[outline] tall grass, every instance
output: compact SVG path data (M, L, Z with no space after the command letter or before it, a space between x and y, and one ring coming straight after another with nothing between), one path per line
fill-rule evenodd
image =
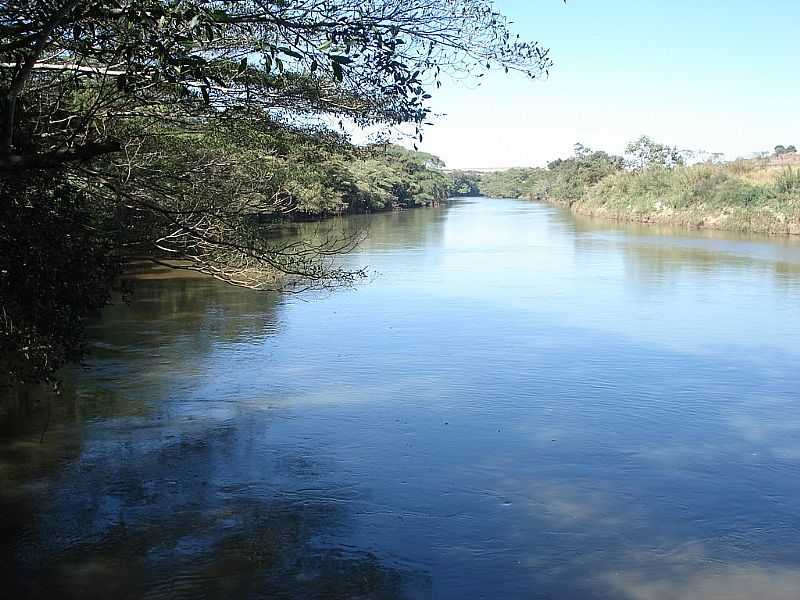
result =
M775 188L779 193L788 194L800 193L800 169L795 169L791 166L783 169L777 176L775 180Z
M577 212L621 220L631 220L696 227L780 233L800 233L800 169L789 167L778 168L753 161L737 161L721 165L702 164L675 168L652 168L637 172L619 171L605 177L593 186L588 187L580 199L570 203Z

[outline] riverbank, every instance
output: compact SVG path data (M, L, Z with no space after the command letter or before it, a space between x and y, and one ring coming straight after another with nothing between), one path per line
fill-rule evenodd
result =
M705 229L781 235L800 235L800 167L783 158L779 160L739 160L724 164L659 165L636 169L624 168L622 158L602 152L591 152L565 160L553 161L546 168L516 169L488 174L473 174L475 186L481 194L491 197L509 197L543 201L568 208L577 214L610 220L663 225L693 229Z
M379 208L337 213L303 213L302 218L265 224L264 234L271 239L281 240L289 237L299 239L320 237L320 224L328 223L327 228L335 231L342 219L353 217L366 217L370 215L405 212L423 208L437 208L447 203L449 199L443 197L432 200L403 206L395 204ZM128 282L150 280L183 279L206 279L213 278L212 274L196 269L197 265L188 259L178 260L164 256L154 255L150 257L143 255L128 259L124 263L122 272L119 276L120 280ZM340 234L352 238L354 246L358 246L358 242L366 233L366 229L353 228Z
M577 214L612 220L666 225L696 229L708 229L771 234L800 235L800 170L790 167L757 165L755 161L742 161L723 165L697 165L672 169L654 169L641 172L621 172L609 175L586 189L580 197L568 199L560 198L552 194L537 195L537 199L544 199L554 204L568 207Z

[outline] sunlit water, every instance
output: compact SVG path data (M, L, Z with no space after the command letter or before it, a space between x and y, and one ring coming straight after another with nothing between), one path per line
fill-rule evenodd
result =
M192 279L139 282L132 306L114 306L92 330L93 354L86 368L68 373L65 397L55 403L43 444L38 443L47 411L9 417L0 440L0 597L17 598L467 598L796 599L800 594L800 246L789 239L662 231L583 220L548 206L511 200L467 199L442 207L352 219L370 226L369 238L351 261L371 267L372 281L355 289L320 295L277 297Z

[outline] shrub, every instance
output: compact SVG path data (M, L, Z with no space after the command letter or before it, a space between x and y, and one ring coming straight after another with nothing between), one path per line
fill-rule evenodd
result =
M793 169L792 167L788 167L779 173L776 179L775 187L778 192L788 194L800 192L800 170Z

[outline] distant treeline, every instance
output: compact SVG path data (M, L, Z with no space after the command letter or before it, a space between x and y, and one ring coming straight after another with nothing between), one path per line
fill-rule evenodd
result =
M227 132L213 132L196 141L205 148L212 147L230 156L240 154L242 165L257 163L259 172L268 172L268 176L261 176L263 193L274 198L261 216L271 220L306 220L341 214L350 214L433 205L447 198L451 187L450 178L442 172L443 163L435 156L394 145L377 145L357 147L332 136L324 138L282 128L259 133L258 147L272 147L270 155L248 156L248 142L237 137L227 138Z
M708 160L693 162L690 154L656 142L645 136L628 145L624 157L576 144L573 157L551 161L546 168L519 168L493 172L451 172L454 196L478 195L544 200L571 208L576 212L610 219L668 224L690 227L771 233L800 234L800 170L795 165L794 146L778 146L773 154L764 153L760 158L722 163L716 154Z

